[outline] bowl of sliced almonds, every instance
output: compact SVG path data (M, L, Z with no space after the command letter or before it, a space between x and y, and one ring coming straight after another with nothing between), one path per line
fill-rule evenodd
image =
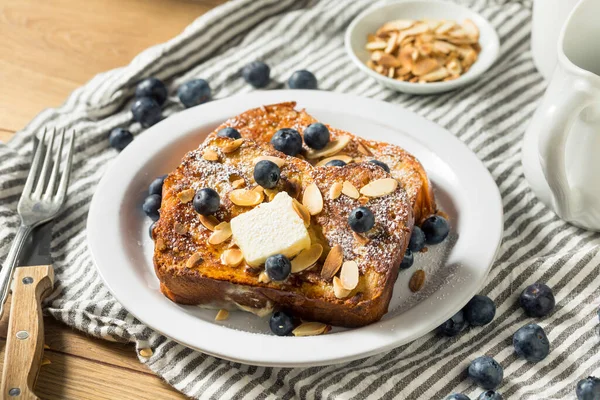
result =
M403 92L417 94L429 94L449 91L470 83L482 75L497 59L500 45L498 36L492 25L482 16L468 8L453 3L430 0L414 0L391 3L369 8L354 19L347 29L345 37L345 47L351 59L360 69L386 87Z

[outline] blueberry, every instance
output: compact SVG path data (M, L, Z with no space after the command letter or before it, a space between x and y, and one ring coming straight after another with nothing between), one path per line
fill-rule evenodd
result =
M131 143L134 137L129 131L123 128L114 128L109 135L109 142L110 146L120 151L124 149L125 147Z
M417 252L421 250L425 247L425 242L426 240L425 235L421 228L417 226L414 226L409 242L408 248L412 251Z
M306 70L300 70L295 72L294 72L288 80L288 85L290 89L317 89L317 80L315 76L310 72Z
M388 165L385 163L378 160L373 159L368 162L371 163L380 167L386 171L388 173L390 173L390 169Z
M486 356L482 356L473 360L468 368L468 376L475 381L477 385L487 390L493 390L501 384L503 377L503 369L493 358Z
M411 250L410 249L406 249L404 256L400 265L400 269L407 269L411 267L413 265L414 261L414 256Z
M433 215L425 220L422 224L421 228L425 235L427 244L437 244L442 242L447 236L449 232L449 225L446 219L442 217L437 215Z
M194 209L200 214L205 216L213 214L217 212L220 206L220 198L218 193L214 190L210 188L204 188L197 191L194 197L193 202Z
M548 315L553 309L555 305L555 299L551 289L546 285L542 283L534 283L523 290L520 296L520 303L528 316L533 317L542 317Z
M294 328L293 319L290 315L283 311L277 311L271 315L269 323L270 328L273 333L279 336L287 336L292 332Z
M324 124L318 122L310 125L304 130L304 141L308 147L319 150L324 148L328 144L330 140L330 133L328 129Z
M264 188L269 189L274 188L277 184L280 178L280 168L274 162L267 160L261 160L254 166L254 170L253 175L255 180L258 184Z
M274 281L284 281L290 275L291 271L291 263L289 259L285 256L281 254L276 254L267 258L265 265L265 270L269 278Z
M491 322L496 314L496 307L493 301L489 297L482 295L475 295L467 304L464 308L464 312L465 318L471 326L482 326Z
M271 143L275 148L277 150L282 152L287 155L292 156L296 156L302 149L302 139L300 135L296 130L289 128L285 128L279 130L275 133L271 139Z
M207 102L210 98L211 94L211 90L209 85L207 81L203 79L195 79L182 84L179 88L177 93L180 100L183 105L188 108Z
M167 175L163 175L154 179L150 185L148 190L149 194L155 194L162 195L162 190L165 178L167 177Z
M489 390L487 391L482 393L478 396L477 400L503 400L503 396L498 392L494 392L494 391Z
M217 136L222 137L227 137L233 139L240 139L241 135L238 130L235 129L230 127L226 127L218 131Z
M146 215L154 221L158 220L160 216L159 211L161 204L161 196L157 194L153 194L146 197L143 203L142 208Z
M270 67L266 64L257 60L246 65L242 70L242 76L245 81L256 88L262 88L268 85L270 78Z
M334 159L326 163L325 166L332 167L342 167L346 165L347 165L346 162L343 161L338 159Z
M348 222L352 230L358 233L363 233L368 231L372 229L375 223L375 219L373 213L368 208L360 206L351 211L348 218Z
M448 320L438 327L438 331L441 335L452 337L457 335L465 329L468 325L468 323L464 317L464 314L462 310L460 310Z
M153 98L147 97L143 97L141 98L137 98L133 103L131 109L133 116L134 120L140 122L143 127L148 127L153 125L161 120L161 108L159 104Z
M149 77L139 82L136 88L135 97L140 98L144 97L148 97L153 98L160 106L164 103L166 99L168 94L167 89L163 82L158 79L153 77Z
M154 239L154 236L153 231L155 227L156 223L156 221L154 221L149 227L149 235L151 239Z
M522 357L531 362L539 362L546 358L550 350L550 344L544 331L538 324L528 324L517 330L513 337L513 345L517 354Z
M585 379L579 381L576 388L576 394L578 400L596 400L600 399L600 379L592 376L590 376Z
M444 400L469 400L471 399L467 396L463 394L457 393L455 393L450 395Z

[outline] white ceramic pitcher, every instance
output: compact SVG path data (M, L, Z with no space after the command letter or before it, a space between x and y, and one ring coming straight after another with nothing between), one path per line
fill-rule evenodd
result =
M525 136L522 152L522 161L525 175L536 195L565 221L587 229L600 231L600 24L597 19L600 14L600 0L581 0L569 16L561 32L558 45L558 63L541 104L536 111Z

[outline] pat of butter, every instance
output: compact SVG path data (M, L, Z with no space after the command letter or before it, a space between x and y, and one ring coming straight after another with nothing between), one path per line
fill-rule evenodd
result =
M269 256L276 254L282 254L288 257L294 256L302 250L310 247L311 243L309 234L302 219L295 211L293 207L293 199L285 192L279 192L270 203L263 203L253 209L234 218L230 222L232 232L234 240L241 250L248 265L253 266L258 266L264 263Z

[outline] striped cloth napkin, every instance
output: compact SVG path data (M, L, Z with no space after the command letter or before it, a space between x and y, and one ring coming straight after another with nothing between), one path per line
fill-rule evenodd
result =
M565 224L535 198L523 176L520 160L521 137L546 85L533 66L529 47L531 0L466 0L460 2L479 12L495 26L502 40L499 61L478 82L453 92L432 96L414 96L386 90L358 70L344 52L343 33L349 22L373 0L235 0L204 14L175 39L144 51L126 67L101 74L75 91L60 108L45 110L7 144L0 144L0 227L0 260L5 256L19 222L15 208L26 177L32 149L31 136L45 127L72 128L79 133L67 209L56 222L52 248L57 278L55 289L45 306L45 311L70 326L109 340L135 342L138 348L150 346L154 354L140 360L180 391L195 398L233 399L352 398L442 399L453 392L462 392L476 399L481 391L463 374L470 361L483 354L493 356L505 369L504 381L500 389L506 399L573 399L576 381L590 374L600 375L600 339L595 332L598 322L596 313L600 291L600 236ZM468 145L490 170L502 194L505 217L504 241L482 293L492 297L497 307L496 319L485 327L472 329L455 338L441 338L431 334L386 353L341 365L300 369L264 368L220 360L179 345L140 323L113 299L97 273L86 244L86 218L91 197L102 174L118 154L108 146L107 133L115 127L126 126L135 134L144 134L138 123L132 123L129 105L137 81L149 75L166 81L172 94L182 82L201 77L209 81L216 99L254 90L238 75L242 66L258 58L270 64L275 81L283 82L297 69L309 69L317 75L320 89L350 93L395 103L444 126ZM531 321L517 304L518 295L526 286L540 280L553 288L558 303L552 315L537 321L547 332L553 351L539 364L528 363L515 356L510 338L519 327ZM183 110L174 95L163 108L166 116Z

